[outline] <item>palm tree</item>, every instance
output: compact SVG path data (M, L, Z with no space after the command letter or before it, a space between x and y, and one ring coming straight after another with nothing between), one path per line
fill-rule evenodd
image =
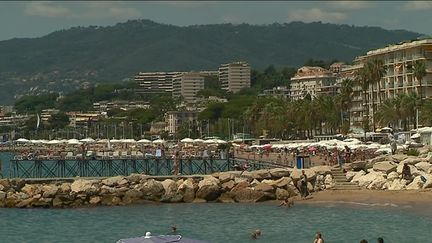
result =
M363 93L363 105L364 107L363 112L365 112L366 118L367 119L363 118L364 139L366 140L366 133L369 129L369 118L368 97L367 92L369 85L370 81L369 77L369 73L367 70L367 66L363 66L362 68L356 71L355 75L356 79L361 85Z
M413 69L413 74L415 78L419 81L419 90L420 100L424 99L423 98L422 85L422 80L426 75L426 69L425 62L418 60L416 61L415 61Z
M353 80L351 79L345 79L343 80L342 81L340 91L340 99L341 103L340 105L342 109L343 112L348 112L351 107L352 100L354 92L353 91ZM350 122L350 117L348 117L348 122Z
M385 74L386 73L386 69L382 60L376 58L366 63L367 69L368 74L369 72L370 82L372 82L372 110L373 114L372 121L373 128L375 129L375 120L374 116L375 112L375 105L374 88L374 84L377 83L378 85L378 94L377 96L379 100L380 105L381 103L381 97L380 93L381 89L381 82L380 82L382 78Z

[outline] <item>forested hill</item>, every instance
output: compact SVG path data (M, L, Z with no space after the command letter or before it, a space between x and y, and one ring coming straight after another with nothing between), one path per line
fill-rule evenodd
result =
M415 39L420 34L403 30L391 31L375 27L359 27L344 25L294 22L286 24L256 25L243 24L237 25L228 24L200 25L182 27L156 23L149 20L134 20L106 27L91 26L87 27L75 27L70 29L57 31L39 38L12 39L0 42L0 96L9 95L36 86L48 88L65 89L76 86L77 82L89 81L93 82L116 81L131 76L140 71L171 70L216 70L221 63L237 60L244 60L251 63L253 69L262 69L271 64L277 66L298 66L310 58L326 60L336 59L350 62L356 55L364 54L367 50L406 40Z

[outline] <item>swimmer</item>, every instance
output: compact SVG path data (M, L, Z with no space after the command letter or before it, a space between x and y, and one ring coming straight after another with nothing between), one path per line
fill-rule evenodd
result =
M279 207L284 206L288 207L288 208L294 205L294 201L291 199L290 198L286 198L279 206Z
M174 233L176 233L177 229L176 225L173 225L171 228L171 232Z
M314 243L324 243L324 241L322 237L322 234L319 232L317 232L315 236L315 238Z
M251 238L253 240L254 240L258 239L261 235L261 230L259 229L257 229L252 233Z

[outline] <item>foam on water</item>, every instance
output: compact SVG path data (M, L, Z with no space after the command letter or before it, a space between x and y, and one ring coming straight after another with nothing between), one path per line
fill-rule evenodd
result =
M314 234L317 230L322 232L327 242L337 243L358 242L364 238L371 242L375 242L377 237L383 237L388 242L408 243L413 242L430 242L430 229L432 225L432 217L411 213L392 206L381 207L358 204L356 208L346 207L342 204L328 204L334 207L328 207L324 204L305 205L298 204L291 208L278 207L273 203L247 204L224 204L209 203L205 204L156 204L116 207L108 207L69 209L0 209L0 233L2 237L2 242L114 242L119 239L140 236L149 230L154 234L167 234L172 224L178 225L179 233L191 238L205 239L211 242L234 242L238 243L250 242L250 233L258 227L263 231L260 242L283 243L309 243L313 241Z

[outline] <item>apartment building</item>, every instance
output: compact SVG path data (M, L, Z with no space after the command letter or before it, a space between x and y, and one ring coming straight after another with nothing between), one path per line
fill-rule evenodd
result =
M249 88L251 85L251 68L249 64L245 62L232 62L234 63L222 64L219 69L219 80L223 89L229 92L235 93L239 92L242 88Z
M285 86L278 86L276 87L271 88L273 89L268 89L264 90L261 94L257 95L260 97L271 97L278 98L289 99L290 97L290 91L289 87Z
M303 99L309 94L312 99L320 95L329 95L334 94L338 92L338 87L336 84L336 76L330 71L321 67L304 66L297 70L297 72L294 77L291 78L290 95L293 100Z
M351 108L351 113L358 112L359 109L362 112L367 111L364 109L369 109L369 122L373 128L373 111L376 111L381 103L387 99L394 98L399 94L415 92L418 96L427 99L432 97L432 38L428 39L418 40L400 43L369 51L363 56L357 57L354 61L358 68L363 66L367 62L375 59L379 59L383 60L386 69L386 73L381 80L377 80L369 84L366 93L367 100L363 101L364 93L360 92L355 93L353 100L361 100L365 108L361 109L358 104ZM421 61L425 62L427 75L423 78L421 82L414 77L413 70L413 66L416 61ZM362 87L357 82L354 87ZM362 114L363 118L365 118L365 114Z
M186 110L184 111L170 111L165 114L165 122L167 126L166 125L165 131L166 131L171 135L173 135L177 133L183 124L189 124L187 125L197 124L199 111L196 111Z
M99 101L101 102L97 102L93 103L93 109L97 111L104 112L114 109L128 110L135 109L147 109L151 106L147 103L149 102L139 101Z
M141 94L154 93L171 93L173 90L173 78L183 72L141 72L133 78L138 86L136 92Z
M186 73L181 73L176 75L173 79L173 98L178 98L182 97L186 103L192 103L196 102L197 94L199 91L204 89L204 85L205 75L198 72L188 72Z

